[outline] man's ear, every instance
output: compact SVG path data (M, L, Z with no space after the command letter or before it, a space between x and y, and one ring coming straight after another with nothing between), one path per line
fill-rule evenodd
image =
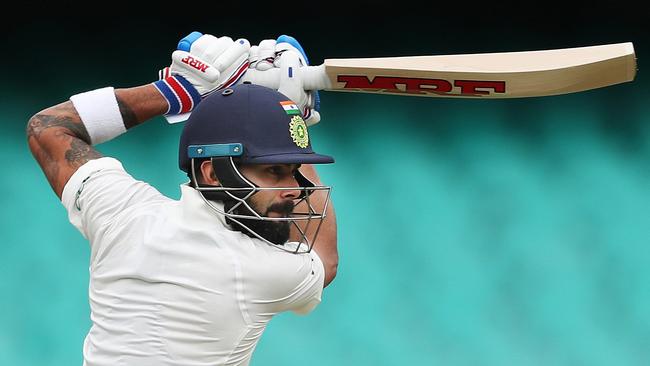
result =
M214 171L212 164L210 160L207 160L202 162L200 168L202 175L203 183L209 185L219 185L219 182Z

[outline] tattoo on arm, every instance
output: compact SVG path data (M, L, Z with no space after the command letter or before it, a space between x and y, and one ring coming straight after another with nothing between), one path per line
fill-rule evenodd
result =
M29 122L27 129L27 134L28 138L33 137L38 139L45 130L56 127L61 127L70 131L72 135L74 135L88 144L91 144L90 137L85 127L78 116L71 102L67 102L54 107L53 106L52 114L40 113L32 117Z
M90 136L71 103L66 102L46 110L33 116L30 120L27 127L27 137L31 150L46 176L50 184L60 198L63 187L73 173L82 165L88 161L102 157L100 153L91 146Z
M79 167L88 161L102 157L102 155L96 150L94 148L83 141L77 138L72 138L70 144L70 148L65 153L65 158L69 165L75 167Z

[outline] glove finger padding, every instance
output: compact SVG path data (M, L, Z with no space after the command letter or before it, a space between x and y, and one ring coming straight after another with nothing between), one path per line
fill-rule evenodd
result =
M249 57L250 43L245 39L239 39L234 42L214 61L214 65L221 73L221 77L220 84L217 86L216 91L234 85L245 73L249 66Z
M248 54L250 47L248 40L241 38L234 41L229 37L216 37L212 35L206 34L197 38L187 47L190 51L178 50L173 52L172 57L171 74L177 74L183 76L196 88L200 95L204 96L211 92L234 84L243 74L248 67Z
M218 38L209 34L205 34L192 43L189 52L194 55L206 61L211 64L233 44L233 40L227 36L220 37Z
M222 74L229 75L227 71L239 67L243 62L247 60L249 56L250 44L247 39L238 39L227 47L212 63Z
M171 70L172 74L179 74L188 80L197 90L199 94L204 95L216 88L216 84L221 75L218 69L202 59L185 51L177 50L172 53L172 63Z
M271 39L265 39L267 40L262 40L256 48L255 55L251 54L251 66L258 70L263 71L268 70L275 67L274 62L276 58L276 41Z

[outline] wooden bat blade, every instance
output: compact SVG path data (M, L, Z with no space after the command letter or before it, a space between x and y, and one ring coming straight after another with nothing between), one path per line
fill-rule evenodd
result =
M575 48L535 51L431 56L343 59L328 59L324 61L325 71L332 85L325 90L432 97L509 98L544 96L571 93L604 87L633 80L637 69L634 48L631 42L614 44Z
M634 80L637 69L635 52L632 42L584 47L534 51L449 55L372 58L326 59L322 65L301 67L299 71L304 90L324 90L427 97L443 97L489 99L547 96L572 93L605 87ZM239 83L248 82L278 90L282 76L278 67L263 71L251 68L240 78ZM169 124L185 121L189 113L168 119Z

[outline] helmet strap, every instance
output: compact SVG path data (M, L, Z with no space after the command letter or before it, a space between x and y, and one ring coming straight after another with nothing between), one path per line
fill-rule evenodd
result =
M221 187L234 188L243 188L240 190L234 190L227 192L222 191L198 190L206 199L216 201L235 201L232 196L239 198L246 198L257 186L244 177L238 170L232 157L211 157L210 159L215 175L219 181ZM199 184L195 175L193 180L197 187L203 187L208 188L212 186L203 184ZM194 163L194 159L192 159L192 168L193 174L195 174Z

